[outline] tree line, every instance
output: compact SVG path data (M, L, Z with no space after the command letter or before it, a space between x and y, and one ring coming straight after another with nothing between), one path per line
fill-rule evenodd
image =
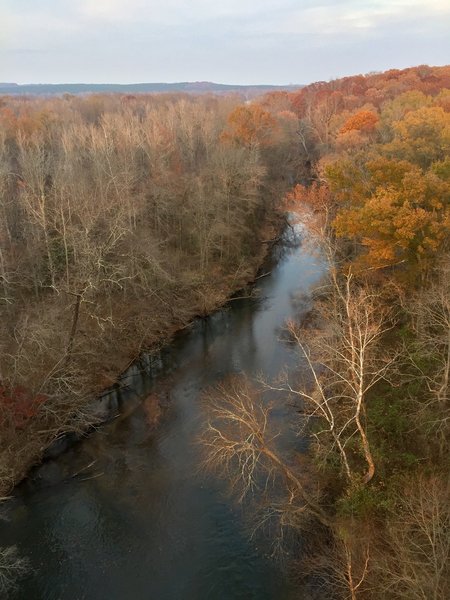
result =
M276 548L289 552L291 575L320 587L320 598L416 599L445 598L450 592L449 480L448 473L450 338L449 286L450 198L450 67L422 67L316 83L294 94L271 94L261 100L261 108L295 115L298 153L310 168L310 181L298 181L285 196L285 207L296 210L307 225L315 247L320 247L329 267L329 276L313 291L314 307L307 319L286 323L287 336L309 376L282 376L276 383L235 378L206 393L205 402L208 418L203 437L208 465L232 474L241 499L251 496L256 529L267 528ZM307 455L277 443L286 427L308 435L310 443ZM270 416L280 393L293 407L291 421L281 424Z
M293 149L292 123L281 115L268 113L258 106L246 105L238 95L229 97L169 95L94 95L83 97L65 95L60 98L0 97L0 427L1 431L0 488L7 491L53 439L66 430L80 431L97 418L89 398L114 382L127 365L143 349L151 349L197 315L207 314L253 277L264 253L263 239L273 237L274 199L283 193L299 161Z

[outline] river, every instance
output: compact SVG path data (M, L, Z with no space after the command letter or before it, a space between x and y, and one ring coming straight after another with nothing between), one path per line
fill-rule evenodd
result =
M246 535L242 511L224 491L225 483L199 470L200 452L196 442L202 415L200 395L203 390L231 373L262 374L270 380L284 367L294 368L296 360L287 344L282 341L283 323L303 308L311 287L324 273L320 258L299 241L295 242L289 227L282 243L273 249L267 268L271 273L257 281L257 298L236 299L207 319L196 321L157 356L135 365L124 376L125 389L111 393L107 401L117 405L120 415L55 459L47 461L16 489L14 497L5 507L0 529L2 544L16 544L21 555L28 557L32 569L19 581L17 590L8 596L11 600L282 600L299 596L289 586L278 564L268 557L269 550L261 540L251 542ZM161 415L155 408L155 397L163 403Z

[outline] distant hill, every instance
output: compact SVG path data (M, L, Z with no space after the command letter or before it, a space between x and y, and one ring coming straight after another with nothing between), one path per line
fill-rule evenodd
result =
M293 91L304 86L301 85L289 85L285 86L269 85L243 85L221 84L210 82L179 82L177 83L147 83L125 84L85 84L81 83L55 84L32 84L0 83L0 94L23 95L61 95L66 93L73 94L108 93L121 93L125 94L146 93L173 93L180 92L185 93L200 94L215 93L213 94L240 93L252 97L272 91Z

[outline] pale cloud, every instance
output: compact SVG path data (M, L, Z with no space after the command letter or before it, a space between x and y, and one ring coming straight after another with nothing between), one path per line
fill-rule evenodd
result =
M382 0L373 0L366 2L362 0L305 0L301 1L265 0L225 0L218 2L211 0L80 0L77 4L77 11L80 16L99 21L140 21L148 19L149 23L161 23L172 24L213 21L230 18L236 23L243 19L255 19L255 26L262 25L264 30L277 26L277 17L272 21L273 14L278 15L281 22L290 21L297 25L302 23L309 31L326 33L330 28L330 22L334 22L337 29L340 24L365 28L376 27L379 20L388 17L399 17L413 13L429 16L450 14L450 2L446 0Z
M446 0L118 0L0 0L0 80L33 81L131 81L207 79L228 82L304 82L358 72L422 63L444 64L450 57L450 2Z
M235 18L250 17L270 11L275 8L292 6L296 2L277 0L225 0L218 2L211 0L192 0L188 1L178 0L80 0L78 7L79 13L90 18L101 20L140 20L144 18L153 18L157 21L162 21L170 23L179 23L184 20L201 22L214 19L231 17Z
M359 32L367 34L370 30L374 30L387 22L400 22L413 14L418 21L435 17L450 16L450 2L439 0L428 0L426 4L421 0L376 0L366 3L359 0L348 0L339 2L317 2L310 6L303 6L293 10L288 14L283 14L269 23L263 23L263 31L272 34L280 34L314 35L324 37L334 35L354 33L358 36ZM255 32L260 30L261 22L248 23L247 30Z
M101 21L112 21L135 20L138 14L148 9L148 3L143 0L127 0L126 2L122 0L81 0L78 4L78 14L83 17L90 19Z

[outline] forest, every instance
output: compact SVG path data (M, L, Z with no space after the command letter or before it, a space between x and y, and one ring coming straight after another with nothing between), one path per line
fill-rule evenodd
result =
M315 83L293 92L276 91L246 102L238 94L226 96L169 94L99 95L51 97L0 96L0 493L6 496L53 441L67 431L83 432L100 419L90 398L113 385L124 370L144 350L155 350L195 317L209 314L255 278L270 242L277 238L289 210L298 215L327 262L329 275L314 292L314 305L307 318L287 322L285 336L311 374L305 382L289 377L261 385L240 376L205 394L207 420L203 437L207 466L231 477L239 498L259 499L270 519L274 547L310 539L300 558L288 564L290 578L315 577L330 598L440 599L450 596L448 565L450 551L448 453L450 350L450 67L422 66ZM282 425L308 434L310 442L306 456L287 455L277 443L266 395L282 392L296 408L293 421Z
M93 96L50 99L2 97L0 110L1 228L0 268L1 298L0 374L1 428L0 488L6 493L38 458L47 445L65 431L83 431L99 419L88 398L114 384L120 374L142 349L154 349L197 315L206 315L253 277L268 246L259 242L276 235L274 205L295 162L293 124L282 115L272 116L258 106L242 109L237 98L175 96ZM268 154L267 139L277 129L277 152ZM236 130L247 111L250 115L244 138Z
M291 576L300 580L311 577L320 582L321 598L440 599L450 595L449 479L448 472L450 339L450 68L419 67L313 84L294 94L270 94L261 100L261 106L270 113L283 113L295 119L298 150L311 175L307 184L297 183L286 193L284 207L295 210L326 258L330 276L316 288L314 306L308 317L286 323L286 335L298 353L299 364L306 363L311 374L307 381L286 376L277 383L236 378L208 393L209 420L204 433L208 467L232 477L239 499L250 497L256 519L255 528L268 526L275 553L282 554L300 539L299 559L289 566ZM289 455L276 441L286 427L310 435L309 462L300 454ZM271 416L274 407L263 398L281 391L297 408L291 422L280 426Z

